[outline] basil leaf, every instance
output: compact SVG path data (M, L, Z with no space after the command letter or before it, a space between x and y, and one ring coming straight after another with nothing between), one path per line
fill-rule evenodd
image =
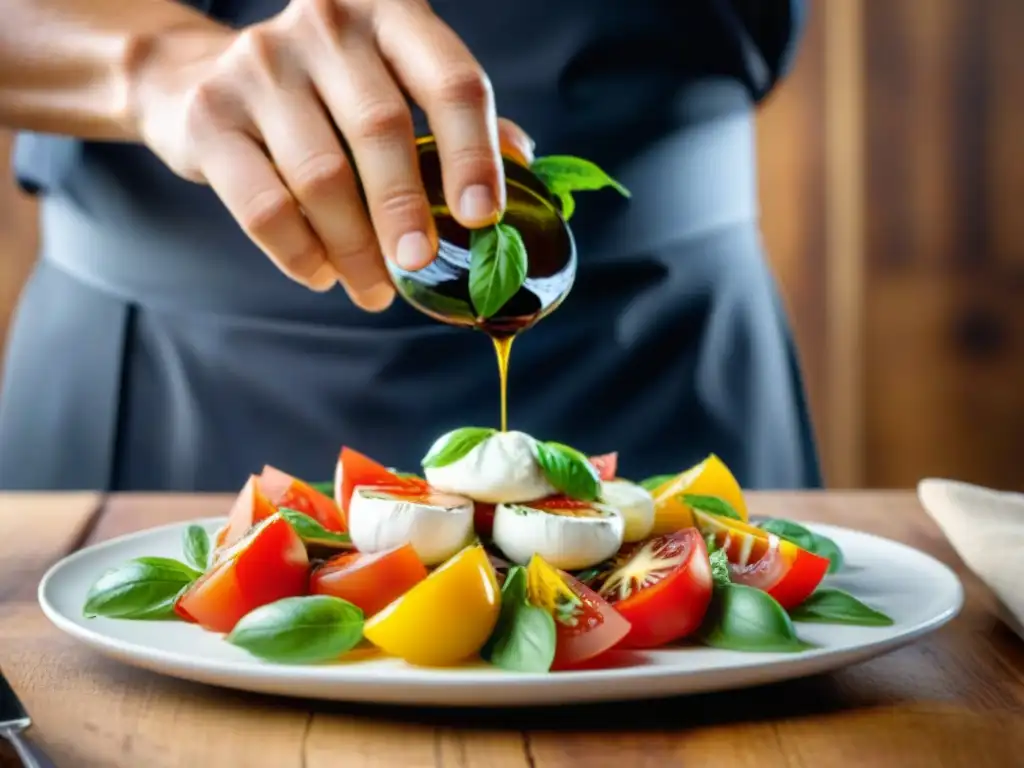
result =
M691 494L683 494L682 497L683 502L694 509L721 517L742 521L742 518L732 505L724 499L714 496Z
M362 610L347 601L332 596L316 595L310 596L285 598L255 609L241 619L226 639L231 643L262 659L283 663L314 663L332 660L358 645L362 638L364 619Z
M333 481L325 481L321 482L307 483L312 489L328 497L333 499L335 487Z
M583 501L592 501L598 498L600 491L600 480L596 469L584 454L568 446L554 442L538 442L535 449L537 461L548 482L560 492L572 499Z
M790 618L778 602L764 591L738 584L716 586L710 607L700 630L700 638L706 645L729 650L756 652L797 652L812 647L798 638Z
M465 427L449 433L447 441L442 445L433 447L422 461L423 468L438 468L452 464L465 456L482 442L496 433L495 428L471 427Z
M709 553L709 560L714 584L719 585L725 585L730 583L729 569L727 556L725 550L717 549Z
M315 543L324 544L343 549L352 548L351 540L349 534L330 531L324 528L321 524L311 517L305 514L289 508L282 508L278 510L282 516L305 543Z
M472 231L470 245L469 293L475 310L480 318L486 319L494 315L518 292L525 282L528 267L527 252L520 233L512 226L500 222L491 227Z
M678 476L674 474L665 474L649 477L639 483L639 485L649 491L653 491L660 486Z
M509 671L541 673L549 671L554 658L556 643L556 632L554 619L548 611L530 604L527 599L527 574L523 566L514 566L509 571L502 589L501 609L496 627L481 652L481 657L498 667Z
M89 590L83 610L83 615L88 618L102 616L110 618L137 619L165 618L173 615L173 604L179 594L202 574L187 565L173 559L156 557L143 557L131 561L102 575Z
M813 593L801 604L789 612L792 620L801 622L832 623L865 626L890 626L895 623L889 616L868 606L853 596L841 590L833 588L820 588Z
M193 524L188 526L183 535L183 548L186 561L200 571L205 571L209 564L210 546L209 537L205 529L198 525Z
M567 223L575 211L575 200L570 192L562 192L557 194L561 204L563 218Z
M632 193L593 162L572 156L564 155L554 155L537 158L530 166L531 171L541 179L552 193L557 196L578 191L592 191L611 187L628 199Z
M760 528L787 540L812 553L830 559L829 573L838 572L842 568L844 561L842 551L832 539L816 533L799 524L792 521L776 518L772 518L761 523Z

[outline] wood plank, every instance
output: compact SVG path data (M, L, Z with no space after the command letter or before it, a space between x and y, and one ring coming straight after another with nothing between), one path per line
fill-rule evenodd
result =
M88 528L101 503L101 495L94 493L59 493L38 495L26 493L1 493L0 498L0 542L16 544L4 548L0 563L0 605L17 600L34 601L36 586L46 570L54 563L77 546L88 532Z

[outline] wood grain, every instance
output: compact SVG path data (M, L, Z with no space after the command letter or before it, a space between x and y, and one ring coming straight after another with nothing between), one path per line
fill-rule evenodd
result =
M361 766L441 766L445 768L534 768L702 765L775 767L853 765L1003 768L1015 767L1024 744L1024 644L995 618L991 594L964 566L909 492L751 493L752 513L840 524L891 537L929 552L955 569L965 584L966 606L961 616L945 628L889 655L834 673L736 692L725 692L657 701L501 710L466 708L440 710L293 700L233 692L173 680L120 665L85 650L51 627L32 603L4 598L0 603L0 663L35 718L34 734L62 767L242 765L253 768ZM231 497L127 495L110 498L88 541L97 541L162 523L224 514ZM58 501L16 498L20 511L30 509L52 521L85 520L81 499L67 495ZM31 593L38 569L18 570L16 594ZM62 543L33 545L46 560ZM15 548L0 536L0 564ZM0 497L6 510L11 497Z

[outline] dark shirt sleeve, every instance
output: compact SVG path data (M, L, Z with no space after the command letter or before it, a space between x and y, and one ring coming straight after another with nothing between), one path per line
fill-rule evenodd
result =
M742 70L750 90L756 100L762 100L788 72L792 64L804 28L806 12L805 0L716 0L718 13L734 41L742 63Z

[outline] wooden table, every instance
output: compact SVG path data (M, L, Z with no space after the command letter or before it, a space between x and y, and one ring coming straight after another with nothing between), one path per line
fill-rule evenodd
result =
M0 495L0 665L36 721L32 732L61 768L159 768L163 766L255 768L401 766L512 768L709 766L794 767L870 766L999 768L1024 765L1024 643L996 620L989 591L968 572L910 492L864 493L752 494L751 507L757 513L838 523L884 535L927 551L956 569L966 587L967 602L962 615L948 626L907 648L840 672L748 690L657 701L513 711L409 709L288 700L214 689L128 668L79 647L46 622L35 602L35 588L44 570L58 558L82 546L160 523L227 513L227 496L62 495Z

